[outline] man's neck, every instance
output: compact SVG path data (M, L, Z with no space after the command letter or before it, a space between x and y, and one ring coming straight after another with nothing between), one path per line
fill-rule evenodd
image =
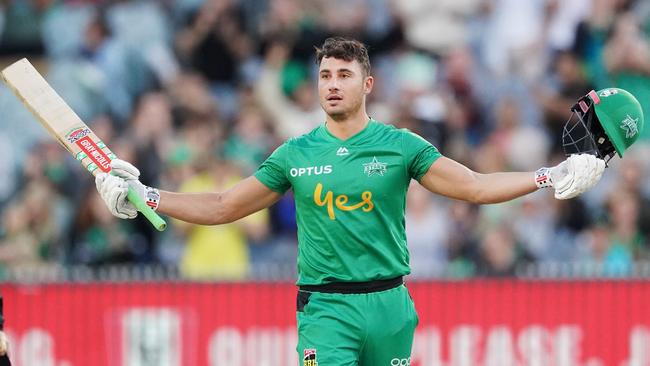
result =
M368 124L370 119L365 110L362 110L358 113L345 119L336 121L329 116L326 119L326 127L331 134L341 140L345 140L353 136L364 129Z

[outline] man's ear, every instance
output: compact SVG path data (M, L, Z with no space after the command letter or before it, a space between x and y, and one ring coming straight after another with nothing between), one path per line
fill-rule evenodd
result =
M364 94L368 95L369 94L371 93L374 83L374 79L372 76L368 76L365 78L364 85Z

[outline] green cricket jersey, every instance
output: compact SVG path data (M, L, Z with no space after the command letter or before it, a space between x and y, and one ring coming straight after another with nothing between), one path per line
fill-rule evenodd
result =
M282 194L292 187L295 196L298 233L298 285L316 285L334 282L357 282L392 278L410 273L405 230L405 214L406 194L411 178L419 180L437 158L441 156L437 149L424 139L406 130L371 120L364 129L346 140L341 140L331 134L323 124L309 133L286 141L261 166L254 176L272 190Z

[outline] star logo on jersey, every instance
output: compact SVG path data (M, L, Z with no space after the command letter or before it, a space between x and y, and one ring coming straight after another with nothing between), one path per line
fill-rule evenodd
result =
M382 176L386 173L387 169L387 163L379 162L376 157L373 157L373 158L372 162L363 164L364 168L364 173L368 175L368 177L372 176L376 174Z
M345 147L339 147L336 153L337 156L344 156L349 155L349 152L347 148Z
M631 138L635 136L638 132L638 118L634 119L627 115L626 118L621 121L621 123L620 128L624 130L626 138Z

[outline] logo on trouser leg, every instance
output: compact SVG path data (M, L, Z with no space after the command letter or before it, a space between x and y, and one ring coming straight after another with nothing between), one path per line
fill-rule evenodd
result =
M303 366L318 366L317 358L316 353L316 349L304 349L303 354Z
M407 358L393 358L390 363L390 366L410 366L411 364L411 358L409 357Z

